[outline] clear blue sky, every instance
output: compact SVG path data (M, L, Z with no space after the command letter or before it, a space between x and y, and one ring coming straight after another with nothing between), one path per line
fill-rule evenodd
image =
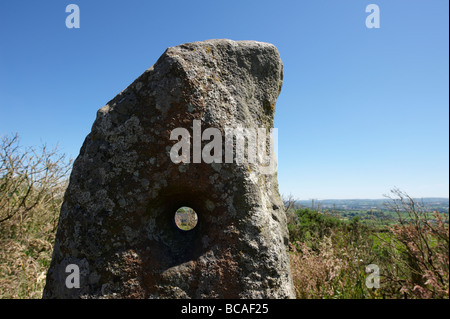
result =
M189 42L217 38L271 42L277 46L284 64L284 85L277 103L275 126L279 129L279 161L278 178L282 195L292 193L297 199L364 198L380 198L395 186L417 197L448 197L449 191L449 19L448 0L393 0L223 1L125 1L49 0L41 1L1 0L0 5L0 135L18 132L24 145L59 144L62 151L73 157L77 156L85 136L89 133L97 111L154 63L167 47ZM81 11L80 29L69 29L65 27L66 5L76 3ZM380 9L380 29L366 29L366 5L376 3Z

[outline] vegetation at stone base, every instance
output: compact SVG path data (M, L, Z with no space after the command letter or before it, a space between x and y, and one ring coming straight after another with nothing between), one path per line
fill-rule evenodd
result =
M448 214L431 213L425 205L421 205L399 190L393 190L388 202L392 205L388 210L398 215L394 223L383 224L367 223L362 213L349 218L331 211L327 212L306 208L295 209L292 200L286 203L290 241L290 256L296 293L298 298L449 298L449 241ZM49 150L44 146L38 149L20 147L18 137L4 137L0 142L0 298L41 298L46 274L50 262L59 213L71 163L56 150ZM380 268L380 289L366 288L366 265L375 264Z

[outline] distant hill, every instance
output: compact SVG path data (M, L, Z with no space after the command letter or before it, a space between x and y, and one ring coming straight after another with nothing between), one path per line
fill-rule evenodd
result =
M390 200L387 199L327 199L323 200L302 200L296 201L297 205L310 208L314 206L316 209L319 204L321 209L328 209L351 210L385 210L386 208L385 204ZM415 199L417 202L422 203L431 210L436 210L445 213L449 213L449 198L421 198L419 199Z

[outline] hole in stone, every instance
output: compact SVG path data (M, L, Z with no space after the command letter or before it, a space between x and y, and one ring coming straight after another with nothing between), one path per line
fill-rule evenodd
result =
M198 217L195 211L191 207L183 206L178 209L175 214L174 218L176 226L181 230L186 231L193 230L196 226L198 221Z

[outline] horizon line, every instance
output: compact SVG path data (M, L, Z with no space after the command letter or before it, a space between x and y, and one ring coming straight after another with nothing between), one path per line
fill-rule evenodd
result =
M302 201L321 200L391 200L388 198L344 198L340 199L336 198L326 198L322 199L316 198L310 198L308 199L298 199L294 201L298 202L296 201ZM437 196L435 197L410 197L414 200L434 199L442 199L449 200L450 198L448 197L443 197Z

